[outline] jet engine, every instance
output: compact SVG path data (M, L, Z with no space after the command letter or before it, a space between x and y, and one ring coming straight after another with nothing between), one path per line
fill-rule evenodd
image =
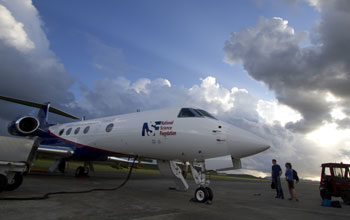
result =
M28 136L36 134L38 131L38 130L40 123L38 119L32 116L24 116L10 123L8 127L8 132L13 135L20 136Z

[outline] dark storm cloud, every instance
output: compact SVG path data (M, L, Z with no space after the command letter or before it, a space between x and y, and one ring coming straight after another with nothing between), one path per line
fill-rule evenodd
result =
M348 41L350 37L350 18L349 1L322 1L321 8L321 21L311 34L313 39L312 44L305 44L307 39L307 33L295 33L293 28L289 26L287 22L281 18L274 18L270 19L260 18L256 26L231 34L231 38L225 43L225 49L226 54L225 61L231 64L242 62L244 67L253 78L266 84L271 90L275 91L276 97L279 101L299 111L303 117L301 121L287 124L287 128L301 132L309 132L320 126L324 121L333 122L330 113L334 106L334 102L328 102L325 98L328 92L344 101L349 100L350 96L350 45ZM340 105L344 109L349 107L345 105ZM349 116L348 112L342 112ZM303 42L306 46L302 47Z

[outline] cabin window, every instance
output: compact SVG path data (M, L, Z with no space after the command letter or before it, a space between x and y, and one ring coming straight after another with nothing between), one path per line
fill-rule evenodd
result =
M106 128L106 132L110 132L113 128L114 124L113 126L113 123L109 123L111 124L108 124Z
M79 133L80 129L80 127L77 127L74 132L75 136L76 135Z
M64 133L64 129L61 129L59 132L59 136L60 136Z
M69 135L71 133L72 129L73 128L69 128L66 132L66 135Z
M90 126L88 126L84 129L83 133L85 134L88 133L88 132L90 128Z

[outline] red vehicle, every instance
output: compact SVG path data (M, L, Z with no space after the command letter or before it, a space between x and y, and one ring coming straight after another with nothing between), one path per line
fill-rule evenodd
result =
M346 205L350 205L350 176L349 174L350 164L336 163L326 163L321 165L322 169L320 185L320 194L323 199L327 199L331 200L331 196L337 197L341 197Z

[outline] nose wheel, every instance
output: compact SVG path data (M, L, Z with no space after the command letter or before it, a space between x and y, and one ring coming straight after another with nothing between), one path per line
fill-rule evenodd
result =
M204 163L197 163L198 164L196 165L200 167L200 171L198 171L190 164L192 175L196 183L199 187L196 189L194 197L191 201L210 204L212 202L213 198L213 193L211 189L211 188L208 187L210 183L210 181L206 179Z
M211 203L213 199L213 194L212 190L208 187L200 187L195 191L195 195L194 199L196 202L203 203L208 202L206 203Z

